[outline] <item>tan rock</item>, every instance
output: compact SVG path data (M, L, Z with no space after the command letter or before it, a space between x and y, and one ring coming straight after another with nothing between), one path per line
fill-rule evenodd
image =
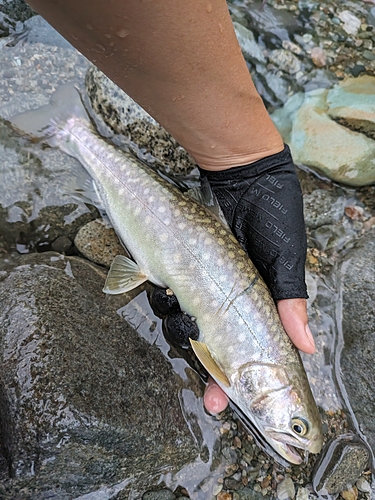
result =
M94 220L83 226L78 232L75 238L74 242L77 248L85 257L93 262L109 267L116 255L129 255L121 244L116 234L113 229L108 227L100 220Z
M350 78L336 86L328 92L327 99L328 110L327 112L330 117L351 130L361 132L375 140L375 77L365 75L357 78Z
M315 47L311 50L311 54L310 54L313 64L318 67L323 67L326 65L327 59L326 52L320 47Z

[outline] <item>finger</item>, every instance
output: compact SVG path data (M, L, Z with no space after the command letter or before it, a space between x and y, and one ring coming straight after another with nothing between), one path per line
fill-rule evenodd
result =
M308 325L307 308L305 299L286 299L278 301L277 306L278 312L281 320L286 332L296 347L302 351L310 354L314 353L316 349L314 340L310 329Z
M217 385L215 381L210 377L207 384L204 395L204 405L207 411L212 414L216 414L222 412L228 405L228 398L221 388Z

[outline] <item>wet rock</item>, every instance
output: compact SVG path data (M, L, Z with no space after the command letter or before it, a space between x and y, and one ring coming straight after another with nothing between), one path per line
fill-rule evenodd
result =
M106 274L100 268L78 257L64 257L55 253L44 253L1 259L0 304L0 346L1 350L0 397L2 457L0 475L6 488L7 498L22 498L16 492L27 486L29 492L25 498L40 499L48 490L50 497L62 498L75 496L128 480L134 489L158 484L161 469L165 473L176 471L197 456L196 445L182 413L178 395L185 384L172 370L170 363L155 346L147 344L116 312L124 304L125 296L107 299L101 291Z
M286 475L284 479L278 484L277 489L277 499L280 500L294 499L295 495L295 487L293 481L289 475Z
M362 133L375 140L375 77L365 75L354 79L349 79L329 91L327 96L328 114L331 118L348 128Z
M180 312L181 310L176 296L172 290L162 288L155 286L152 290L149 298L151 307L152 307L154 312L159 316L165 316L172 313Z
M296 500L309 500L309 493L308 489L303 487L299 487L297 491Z
M266 58L255 40L254 34L248 29L237 22L233 22L237 38L244 56L248 60L255 63L266 63Z
M328 106L327 102L328 90L317 90L306 93L304 97L300 95L295 96L284 106L283 111L279 110L273 115L275 123L286 142L290 145L295 162L312 168L324 175L339 182L354 186L360 186L375 183L375 141L360 133L355 132L331 119L328 115Z
M175 500L176 498L175 494L170 490L168 489L164 489L160 490L150 491L144 493L142 497L142 500Z
M346 490L354 484L369 464L370 456L370 452L365 443L353 433L340 436L327 445L323 451L319 460L316 466L313 481L313 487L318 494L325 495L333 495Z
M302 65L299 59L291 52L287 50L283 49L276 49L278 50L271 51L269 55L269 60L274 64L281 70L291 75L298 73L301 69Z
M166 338L170 341L178 345L185 347L189 347L190 343L189 339L198 340L199 336L199 329L196 322L191 319L188 315L180 311L175 313L168 314L164 321L163 326Z
M371 491L371 486L369 482L365 479L362 476L356 483L356 488L357 486L358 490L364 493L370 493Z
M341 281L343 289L342 308L342 326L344 346L341 355L341 369L347 392L354 412L361 428L374 452L375 452L375 422L374 418L375 410L374 390L375 384L374 360L375 352L374 325L373 305L375 301L375 237L374 228L360 239L354 248L347 252L341 264Z
M0 5L0 9L1 13L17 21L24 21L35 15L35 12L22 0L1 0Z
M327 58L326 53L321 47L314 47L311 51L311 59L315 66L319 67L323 67L325 66L327 62Z
M117 134L121 134L128 138L127 144L138 156L147 161L160 163L168 171L187 174L197 166L191 156L173 139L169 133L132 99L95 67L91 67L87 73L85 81L85 86L92 108L99 118Z
M340 12L338 16L340 20L344 23L343 28L346 33L350 35L356 35L361 25L361 20L359 19L353 14L348 10L343 10L345 11Z
M59 253L67 253L71 250L72 246L72 242L68 237L64 236L59 236L52 244L51 246L53 251L55 251Z
M263 495L261 492L257 492L247 487L236 492L238 500L267 500L268 497Z
M344 197L338 197L331 190L325 189L316 189L310 194L304 195L304 212L306 227L310 229L315 229L320 226L332 224L338 222L344 216L345 203L346 201Z
M358 491L356 487L354 486L346 490L342 491L340 495L345 500L357 500L358 496Z
M232 500L233 496L232 493L228 492L221 491L218 495L217 498L217 500Z
M116 255L121 255L130 256L121 244L113 228L108 227L102 220L98 219L88 223L81 227L74 239L74 243L80 253L93 262L109 267Z

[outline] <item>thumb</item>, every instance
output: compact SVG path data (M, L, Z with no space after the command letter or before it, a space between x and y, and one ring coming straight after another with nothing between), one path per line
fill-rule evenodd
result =
M286 299L278 301L277 307L280 318L286 332L296 347L302 351L307 353L312 354L316 351L315 343L310 329L308 323L306 299L298 298L296 299Z

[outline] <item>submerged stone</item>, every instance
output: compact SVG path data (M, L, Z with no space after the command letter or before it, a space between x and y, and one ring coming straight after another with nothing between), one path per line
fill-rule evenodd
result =
M360 438L353 434L348 434L339 436L329 444L323 452L316 466L313 482L313 486L316 492L321 495L333 495L344 491L351 487L369 464L371 453L367 446Z
M124 255L129 257L129 254L121 244L117 235L112 227L108 227L101 219L95 219L97 220L91 221L80 228L75 237L74 243L79 252L92 262L109 267L114 259L118 255Z

